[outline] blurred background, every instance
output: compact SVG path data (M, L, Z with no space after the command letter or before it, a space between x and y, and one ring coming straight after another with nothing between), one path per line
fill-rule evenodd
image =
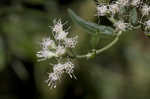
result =
M75 60L76 68L74 73L78 79L70 79L70 77L66 75L64 76L64 80L57 84L57 88L51 90L45 82L48 76L47 72L51 72L52 68L49 65L49 61L37 62L36 53L40 49L39 43L43 37L48 36L51 31L48 26L52 25L53 19L57 18L57 19L61 18L63 22L68 21L68 25L72 27L69 31L71 35L79 35L79 42L78 46L74 50L75 53L83 54L89 52L93 48L97 49L104 46L104 45L112 40L112 37L102 36L93 37L84 30L77 25L72 22L68 15L67 10L69 8L73 9L77 14L86 20L91 21L97 23L99 19L95 16L96 14L96 2L93 0L0 0L0 99L150 99L150 39L144 35L144 33L140 30L124 33L119 42L114 46L110 49L102 53L94 58L90 60L83 59L81 60ZM100 24L111 25L105 18L101 18Z

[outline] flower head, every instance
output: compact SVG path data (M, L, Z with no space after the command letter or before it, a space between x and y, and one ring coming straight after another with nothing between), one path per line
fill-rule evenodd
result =
M143 15L144 16L145 16L149 15L150 11L150 7L148 5L144 5L144 7L143 5L141 11Z
M113 15L114 14L115 14L119 12L120 10L119 5L115 3L116 4L113 4L109 5L109 8Z
M107 5L100 5L98 6L97 7L97 15L100 16L104 16L108 13L108 9L109 10Z
M115 26L117 30L125 31L127 29L128 25L129 24L122 22L124 21L119 21L115 23L114 26Z
M49 73L48 80L46 82L48 83L48 87L49 86L52 88L56 88L56 84L59 79L60 82L63 73L65 73L69 74L69 75L71 78L74 77L76 78L73 73L74 71L74 64L70 61L68 61L64 63L59 63L54 65L53 68L53 72L51 73Z

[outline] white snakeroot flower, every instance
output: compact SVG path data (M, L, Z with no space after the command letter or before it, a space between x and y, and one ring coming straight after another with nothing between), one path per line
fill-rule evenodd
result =
M150 20L149 20L145 22L146 26L146 29L150 29Z
M131 3L132 6L138 6L141 2L141 0L132 0Z
M71 48L75 48L78 41L77 42L78 36L76 36L71 38L66 38L64 43L66 47Z
M114 26L115 26L117 30L125 31L126 28L127 30L128 24L123 22L124 21L119 21L115 23Z
M116 3L120 5L122 8L124 6L128 6L129 4L129 0L118 0Z
M120 10L119 5L117 4L112 4L108 6L110 7L109 8L113 15L114 14L115 14L119 12Z
M141 13L144 15L142 16L146 16L149 15L150 11L150 7L148 5L144 5L141 10Z
M97 15L100 16L105 16L108 12L109 10L107 5L101 5L97 6Z
M60 81L63 73L67 73L70 77L70 78L74 78L72 77L76 78L73 73L74 71L74 64L70 61L68 61L62 64L62 63L55 64L53 68L53 72L51 73L49 73L48 80L45 81L49 84L47 85L50 86L52 88L56 88L56 85L57 81Z
M72 78L72 77L76 78L73 73L74 65L72 62L68 61L64 63L64 62L63 58L65 59L67 58L66 49L69 48L74 48L76 46L77 42L77 38L78 38L77 36L69 38L67 37L68 33L67 31L63 30L63 25L61 21L61 20L56 21L55 19L54 24L54 26L51 26L52 32L53 32L53 36L54 40L52 40L48 37L49 38L44 38L41 43L42 47L42 50L38 52L37 52L36 56L42 60L50 59L51 58L55 58L58 62L57 64L53 65L53 72L51 73L49 73L48 80L46 81L51 88L56 88L56 82L60 80L61 80L62 74L65 73L69 74L70 77ZM64 55L65 53L66 55L66 56ZM61 63L62 61L63 63Z

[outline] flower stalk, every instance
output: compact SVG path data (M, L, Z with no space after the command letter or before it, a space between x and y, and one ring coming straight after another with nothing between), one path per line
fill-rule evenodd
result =
M104 47L100 49L92 51L93 52L82 55L79 55L75 56L75 58L80 59L84 58L89 59L107 50L117 43L119 39L122 34L122 31L119 31L115 38L114 39L114 40Z

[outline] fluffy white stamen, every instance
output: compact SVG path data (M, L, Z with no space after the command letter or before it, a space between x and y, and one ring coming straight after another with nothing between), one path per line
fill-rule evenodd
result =
M75 77L73 71L74 73L74 64L72 62L68 61L69 62L66 62L64 66L65 66L65 70L67 74L68 73L70 77L70 78L74 78L72 77L77 78Z
M64 64L60 63L54 65L53 70L53 72L51 73L49 73L48 80L46 82L48 83L48 87L49 86L52 88L56 88L56 82L59 80L61 80L61 77L63 73L67 73L70 77L70 78L74 78L72 77L76 78L73 73L74 71L74 64L70 61L65 62Z
M129 24L122 22L124 21L119 21L113 25L115 26L117 30L125 31L127 29L128 25Z

